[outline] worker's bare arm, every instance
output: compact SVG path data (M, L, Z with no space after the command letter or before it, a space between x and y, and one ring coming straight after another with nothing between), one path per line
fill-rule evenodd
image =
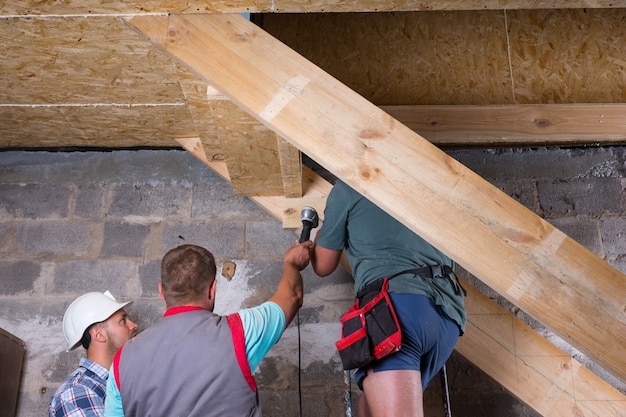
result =
M316 274L321 277L325 277L334 271L339 264L342 253L342 250L333 250L325 248L315 244L311 256L311 264Z
M275 293L269 300L274 302L280 306L285 315L286 321L285 326L289 325L302 305L303 301L303 284L301 272L309 263L311 241L307 241L301 244L297 243L284 254L283 273L281 280Z

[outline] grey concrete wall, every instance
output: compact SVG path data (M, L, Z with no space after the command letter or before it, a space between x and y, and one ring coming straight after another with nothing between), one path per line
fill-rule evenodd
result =
M143 150L104 152L0 152L0 326L26 342L27 354L23 371L17 415L21 417L45 415L49 398L59 384L76 366L83 351L66 352L60 323L65 309L73 299L84 292L109 290L121 300L136 300L128 312L144 329L161 316L164 307L156 292L160 257L169 249L185 242L205 246L215 254L219 267L228 260L238 265L232 281L219 276L216 312L224 314L262 302L271 295L280 276L283 252L297 237L296 232L283 230L280 223L247 199L234 195L231 186L185 151ZM623 210L624 157L622 148L591 148L579 149L487 150L455 151L449 153L622 270L626 270L626 245L622 236L626 228ZM339 335L338 317L351 303L352 279L341 271L321 280L308 267L305 271L305 303L299 315L300 332L295 321L261 365L256 374L265 416L298 416L300 397L304 416L346 416L344 376L333 344ZM454 416L533 416L537 415L455 353L447 365ZM443 415L441 388L437 378L426 391L427 415ZM516 315L533 322L495 294L489 294ZM588 365L624 392L624 387L606 372ZM352 383L352 408L355 416L359 391Z

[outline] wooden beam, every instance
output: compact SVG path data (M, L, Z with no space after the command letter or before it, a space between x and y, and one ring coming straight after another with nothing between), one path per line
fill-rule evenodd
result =
M71 0L60 2L43 2L36 0L5 0L0 5L0 15L21 15L25 16L38 15L88 15L109 14L122 15L197 13L242 13L355 12L421 11L442 10L544 9L573 8L618 8L626 6L625 0L536 0L531 2L524 0L410 0L403 1L393 0L366 0L342 2L338 1L330 2L326 0L309 0L305 2L298 0L243 0L229 1L173 0L167 1L155 0L138 2L134 1L119 1L103 2L99 0Z
M559 417L570 417L576 415L626 417L626 396L590 371L569 355L556 347L532 329L484 295L469 283L462 281L468 293L466 303L468 311L468 323L465 335L459 339L455 350L521 400L544 416ZM322 217L326 199L332 185L309 170L306 175L315 185L309 197L318 198L315 208ZM197 157L218 172L226 173L223 162L210 163L202 152L197 139L180 139L180 143ZM284 219L286 213L276 202L276 198L258 197L253 200L277 219ZM290 214L299 214L298 205L294 205ZM342 266L349 272L349 267L344 256ZM298 222L293 222L291 227L295 229L302 225ZM297 199L284 199L287 205Z
M538 333L491 300L467 282L462 282L468 293L466 300L468 312L468 323L465 335L459 339L455 350L499 383L506 389L526 404L543 416L562 417L583 416L612 417L626 417L626 396L593 373L570 355L556 347Z
M527 146L580 144L613 144L626 142L626 104L614 104L521 105L497 105L481 106L477 105L431 106L380 106L380 108L412 130L438 146Z
M162 46L179 60L218 88L243 108L403 223L454 259L470 272L613 374L626 382L626 356L623 352L626 340L626 277L594 254L434 146L241 16L212 14L167 17L151 16L131 18L130 23Z

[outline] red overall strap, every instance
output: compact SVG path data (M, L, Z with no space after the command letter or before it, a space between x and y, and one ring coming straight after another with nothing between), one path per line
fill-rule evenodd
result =
M124 346L123 344L118 350L115 355L113 361L113 372L116 384L119 392L121 393L121 389L119 373L119 364L122 350Z
M237 359L241 370L245 379L253 392L256 392L256 382L253 376L247 359L245 342L245 338L242 320L238 312L227 316L228 322L230 326L231 330L235 353Z

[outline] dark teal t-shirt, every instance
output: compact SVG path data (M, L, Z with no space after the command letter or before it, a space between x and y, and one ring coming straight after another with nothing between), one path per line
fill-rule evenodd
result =
M435 265L447 265L453 268L455 264L452 260L377 206L341 181L338 181L329 194L324 213L324 220L317 238L317 244L328 249L346 251L355 282L355 292L370 282L409 269ZM419 277L413 274L404 274L390 280L390 292L421 294L427 296L447 314L459 327L462 333L465 327L466 317L463 295L456 281L452 277L431 279Z

